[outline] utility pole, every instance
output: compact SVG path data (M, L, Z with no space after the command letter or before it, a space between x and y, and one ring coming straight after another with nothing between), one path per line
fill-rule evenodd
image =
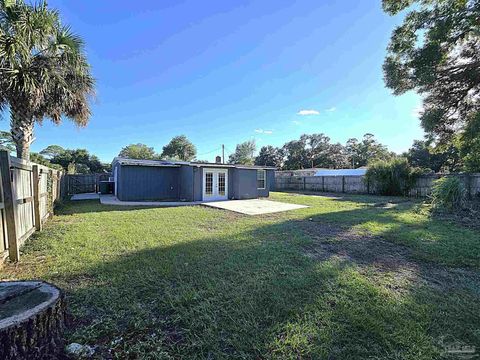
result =
M225 164L225 156L224 158L225 152L225 147L223 143L222 145L222 164Z

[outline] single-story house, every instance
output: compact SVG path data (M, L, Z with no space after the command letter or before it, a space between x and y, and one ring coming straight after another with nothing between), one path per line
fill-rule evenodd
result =
M152 160L142 160L122 158L115 158L112 163L112 167L115 196L122 201L216 201L232 199L250 199L269 196L269 191L274 188L275 180L274 168L270 167L215 163L203 163L176 161Z

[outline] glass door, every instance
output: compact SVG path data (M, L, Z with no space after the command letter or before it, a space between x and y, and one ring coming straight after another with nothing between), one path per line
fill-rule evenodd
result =
M209 169L205 168L203 171L203 201L211 201L228 200L228 170L220 169Z

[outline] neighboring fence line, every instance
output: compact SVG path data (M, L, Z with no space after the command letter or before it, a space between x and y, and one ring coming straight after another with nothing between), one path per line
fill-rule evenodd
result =
M67 188L68 186L67 194L71 195L83 193L95 193L99 192L99 187L100 181L104 180L108 180L111 175L110 173L96 173L94 174L67 174Z
M275 176L275 190L282 190L306 191L323 192L354 193L363 194L378 194L375 186L365 181L365 176ZM409 195L413 197L426 197L431 193L433 182L440 177L449 176L454 176L459 178L464 185L468 195L471 198L480 194L480 173L472 174L439 174L423 175L418 178Z
M42 230L43 223L53 214L53 204L66 195L66 182L62 171L55 170L44 166L10 156L7 151L0 150L0 192L1 196L0 209L0 255L2 260L8 256L12 261L19 261L19 248L34 232Z

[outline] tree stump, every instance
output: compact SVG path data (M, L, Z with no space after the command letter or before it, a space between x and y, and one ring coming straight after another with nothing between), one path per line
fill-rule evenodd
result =
M63 336L65 325L65 307L64 296L59 289L48 283L36 281L16 281L14 282L0 282L0 359L4 360L17 359L56 359L62 356L64 347Z

